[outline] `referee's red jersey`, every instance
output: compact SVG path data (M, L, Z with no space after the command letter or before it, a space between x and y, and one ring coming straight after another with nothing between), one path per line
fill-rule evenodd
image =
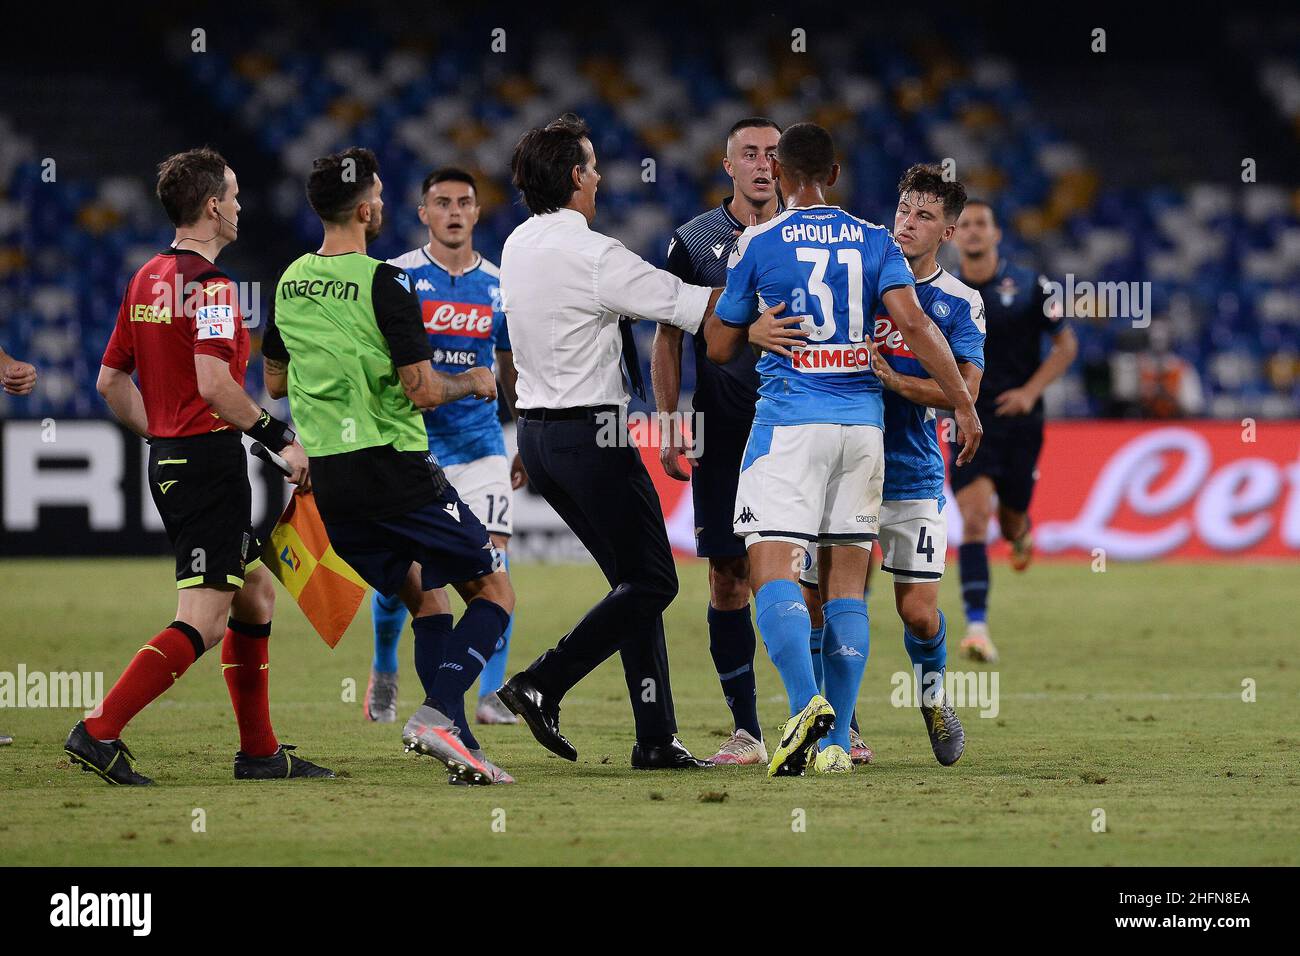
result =
M200 254L186 250L169 249L153 257L135 274L127 288L102 364L127 373L137 372L151 436L170 438L198 435L234 427L218 417L198 393L194 355L211 355L228 361L232 378L242 386L249 356L249 336L244 326L234 285L222 271Z

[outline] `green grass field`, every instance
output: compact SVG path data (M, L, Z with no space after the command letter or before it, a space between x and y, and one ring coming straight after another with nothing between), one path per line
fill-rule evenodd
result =
M452 788L432 760L402 753L398 727L366 724L359 703L343 701L345 681L365 692L370 649L368 604L335 652L326 648L283 592L272 645L272 710L279 736L342 774L336 781L237 784L230 773L237 737L216 652L206 655L168 694L134 721L125 735L156 788L115 789L69 766L60 745L79 714L74 710L0 709L0 730L18 739L0 752L0 858L8 865L31 864L915 864L1300 864L1300 733L1293 727L1300 690L1300 644L1295 607L1300 571L1295 565L1116 565L1098 575L1085 564L1040 564L1022 577L994 567L994 635L1002 654L997 718L963 710L968 751L954 769L935 764L917 713L890 705L890 676L908 665L890 595L881 587L871 601L874 641L858 712L878 762L846 778L768 779L759 768L722 768L696 773L647 773L630 770L631 720L618 661L607 662L564 701L563 727L581 753L576 765L548 755L522 726L481 730L488 753L520 780L512 787ZM134 650L173 616L169 560L0 561L0 671L103 670L107 689ZM707 755L730 726L707 651L705 567L693 561L680 566L682 590L667 619L680 737L698 754ZM553 642L604 590L595 567L530 565L515 570L519 606L511 673ZM781 684L759 647L760 712L770 737L783 715ZM402 718L421 698L404 642ZM955 574L944 583L944 606L961 621ZM1257 702L1242 702L1242 681L1256 684ZM1094 810L1106 814L1106 833L1093 832ZM207 832L194 832L195 809L203 809Z

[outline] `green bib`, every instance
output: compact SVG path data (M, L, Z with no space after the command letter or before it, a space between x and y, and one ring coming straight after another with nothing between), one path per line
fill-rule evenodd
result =
M307 253L291 264L278 282L273 318L289 353L288 389L295 427L308 456L317 457L391 444L399 451L428 451L428 439L421 414L406 396L377 322L372 303L373 278L380 261L359 253L329 256Z

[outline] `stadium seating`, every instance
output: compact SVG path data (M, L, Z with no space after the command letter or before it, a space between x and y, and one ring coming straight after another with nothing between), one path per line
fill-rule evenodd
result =
M760 112L784 124L811 117L834 130L845 169L838 200L866 218L890 223L899 173L912 162L954 157L971 194L991 199L1008 228L1004 252L1058 279L1148 283L1160 350L1176 355L1201 388L1204 401L1174 413L1282 417L1300 414L1300 194L1260 183L1243 190L1216 184L1109 189L1089 165L1086 147L1040 121L1013 64L973 41L954 39L948 52L921 60L865 34L841 36L815 60L740 40L719 49L642 33L611 37L597 56L568 36L535 34L522 57L496 58L483 43L450 30L433 48L391 42L323 22L312 26L316 43L294 42L294 25L257 32L234 58L219 52L177 58L176 67L265 159L273 209L302 249L317 241L319 226L303 199L302 179L313 157L350 144L370 145L381 157L390 226L371 251L385 258L425 241L412 211L423 175L436 165L455 161L477 174L485 212L475 242L492 259L522 214L507 180L509 151L521 130L573 108L592 124L602 172L598 227L660 264L673 227L726 196L730 183L720 169L721 134L736 117ZM7 350L40 365L44 387L28 400L9 400L6 415L103 415L92 383L128 270L170 236L146 181L115 178L43 190L34 151L0 122L0 304ZM1048 393L1052 413L1071 416L1153 414L1126 392L1134 357L1152 350L1151 334L1128 316L1076 316L1082 354L1072 371ZM1293 58L1260 66L1260 85L1300 132L1300 75ZM638 328L645 360L652 329ZM689 362L683 387L693 386Z

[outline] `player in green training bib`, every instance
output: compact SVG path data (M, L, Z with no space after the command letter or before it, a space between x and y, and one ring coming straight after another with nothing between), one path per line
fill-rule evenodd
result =
M307 185L308 200L325 227L321 249L298 258L281 276L263 345L266 387L274 397L288 395L300 438L310 460L312 487L333 548L380 594L401 596L413 618L415 664L427 697L403 728L405 748L436 757L449 768L452 783L513 783L513 777L486 760L466 720L463 700L507 626L515 601L509 577L482 524L461 500L430 453L421 411L469 396L496 401L493 373L478 366L456 376L435 371L419 305L409 275L364 253L382 226L382 184L373 152L354 148L316 160ZM444 587L450 583L466 602L465 612L455 626Z

